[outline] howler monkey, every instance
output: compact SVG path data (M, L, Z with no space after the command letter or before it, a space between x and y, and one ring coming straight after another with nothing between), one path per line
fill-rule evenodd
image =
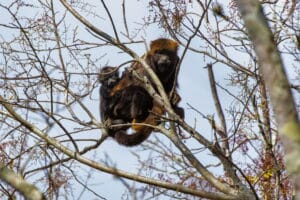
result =
M144 83L133 76L130 70L126 69L120 78L118 77L112 86L108 81L102 81L100 92L101 100L105 102L101 104L101 114L102 120L110 120L112 124L129 123L127 122L143 123L151 125L157 125L160 123L158 118L165 113L164 108L159 105L148 93L143 87ZM178 45L175 41L169 39L161 38L151 42L149 51L143 56L145 60L156 74L160 80L167 94L171 93L174 83L177 87L176 72L176 66L179 59L177 55ZM152 127L140 125L132 125L133 133L129 135L127 132L129 127L113 128L108 128L108 134L116 139L121 144L127 146L133 146L141 143L150 135L153 130ZM129 67L131 70L135 70L139 75L148 77L151 82L151 79L144 68L140 63L136 62ZM183 118L184 116L184 112L183 108L176 106L180 100L180 97L175 90L175 100L171 102L175 112Z

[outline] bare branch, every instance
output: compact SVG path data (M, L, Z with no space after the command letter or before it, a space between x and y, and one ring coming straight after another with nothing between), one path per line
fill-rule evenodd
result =
M46 198L43 195L34 185L30 184L23 179L20 175L15 174L12 170L0 163L0 179L4 181L13 187L23 195L24 195L25 198L29 200L42 200Z
M92 160L86 158L77 153L72 151L65 146L64 146L54 139L48 136L36 127L25 120L13 110L12 106L4 100L2 96L0 96L0 102L13 117L20 123L33 133L44 140L50 145L51 145L69 157L74 159L81 163L85 164L95 169L112 174L118 176L137 181L157 186L162 187L176 191L179 191L183 193L196 195L196 196L208 198L213 199L218 199L222 200L229 199L236 199L233 192L229 195L220 194L195 190L176 184L172 184L165 182L155 180L133 174L99 164ZM229 190L224 190L228 192L228 191L233 190L228 186ZM215 179L214 183L217 184L218 181ZM219 186L224 185L218 182ZM203 172L208 171L203 168ZM204 174L207 176L209 174ZM226 189L226 187L223 188Z

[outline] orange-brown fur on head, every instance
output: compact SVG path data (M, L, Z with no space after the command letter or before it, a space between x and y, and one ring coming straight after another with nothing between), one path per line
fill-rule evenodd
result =
M148 53L148 54L152 55L158 50L167 50L172 51L176 53L177 53L178 47L178 43L176 41L164 38L160 38L156 40L155 40L150 43L150 49Z

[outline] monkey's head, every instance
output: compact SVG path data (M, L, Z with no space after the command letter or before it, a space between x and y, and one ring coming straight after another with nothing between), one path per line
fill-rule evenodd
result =
M101 84L104 84L111 87L115 85L119 80L119 73L116 67L107 66L102 68L101 68L99 76L99 80Z
M151 67L161 80L168 79L173 75L175 71L176 65L179 59L177 55L178 45L178 43L172 40L163 38L161 38L151 42L150 47L150 49L147 55L147 59Z

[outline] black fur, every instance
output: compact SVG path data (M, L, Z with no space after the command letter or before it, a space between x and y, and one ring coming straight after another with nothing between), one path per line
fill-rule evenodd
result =
M114 94L113 99L118 102L118 103L114 105L113 111L113 115L114 117L123 119L127 122L131 122L134 118L138 121L142 121L149 115L149 111L152 107L153 105L151 96L148 93L144 88L137 86L132 85L125 88L121 90Z
M113 87L119 82L120 78L119 79L119 74L115 67L114 67L106 66L108 67L103 67L100 72L99 78L100 84L101 82L100 93L100 113L102 122L104 122L109 118L113 117L112 115L112 111L114 107L117 102L117 99L110 96L110 93Z

